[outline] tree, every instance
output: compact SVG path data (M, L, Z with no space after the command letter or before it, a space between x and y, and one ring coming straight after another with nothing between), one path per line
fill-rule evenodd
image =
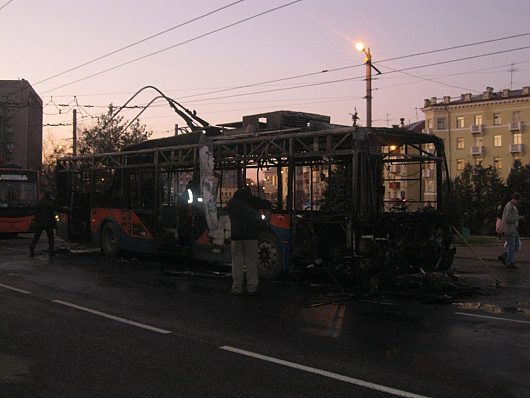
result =
M43 150L42 170L41 175L41 185L47 190L55 193L56 185L56 170L57 158L65 155L66 149L64 145L58 144L56 139L51 134L47 134L44 141Z
M470 228L472 232L482 234L493 233L495 228L495 221L498 211L498 207L503 201L506 195L506 189L496 169L492 167L474 166L467 164L460 176L455 178L454 185L454 197L457 216L461 221L462 224Z
M89 129L85 129L80 132L80 138L78 143L79 153L102 153L119 151L129 145L139 143L148 139L151 135L153 131L147 131L145 125L141 125L138 119L125 130L128 123L122 116L114 117L115 107L110 103L107 113L98 118L97 125Z

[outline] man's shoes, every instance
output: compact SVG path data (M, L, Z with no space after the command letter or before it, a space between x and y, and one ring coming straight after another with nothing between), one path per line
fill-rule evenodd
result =
M513 264L509 264L508 263L507 268L515 269L519 268L519 267L512 263Z
M242 291L232 290L231 293L234 296L241 296L243 294Z
M251 292L247 292L247 295L251 297L258 297L260 295L258 291L253 291Z
M506 266L507 265L505 260L505 256L502 254L498 256L498 260L502 262L502 264Z
M32 247L30 247L29 251L29 255L30 257L34 257L35 253L34 252L34 248Z

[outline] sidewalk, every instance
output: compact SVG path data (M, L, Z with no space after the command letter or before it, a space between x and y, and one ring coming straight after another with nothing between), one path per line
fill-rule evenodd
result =
M498 240L493 237L480 238L486 242L478 244L470 244L471 248L464 244L459 244L455 245L456 249L455 257L460 258L477 258L477 256L484 260L493 260L498 261L498 257L504 250L504 240ZM516 263L530 265L530 239L523 238L521 241L521 249L516 256L517 260Z

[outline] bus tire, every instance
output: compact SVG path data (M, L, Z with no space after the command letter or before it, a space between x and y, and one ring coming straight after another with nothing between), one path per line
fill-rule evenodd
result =
M275 234L271 232L263 232L258 237L258 269L260 277L266 279L275 279L279 277L283 271L283 257L278 240Z
M115 258L119 256L121 251L120 246L119 237L116 228L112 222L107 222L103 227L101 233L101 247L102 251L106 256Z

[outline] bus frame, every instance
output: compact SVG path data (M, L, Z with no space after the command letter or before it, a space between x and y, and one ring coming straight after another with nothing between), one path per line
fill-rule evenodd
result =
M245 183L249 174L255 170L260 193L260 170L275 169L278 182L272 212L268 214L269 228L260 235L258 251L260 274L272 279L296 266L325 265L351 273L378 273L403 274L449 270L453 260L448 172L442 139L435 136L411 132L402 128L371 128L338 126L318 122L299 127L237 134L201 129L182 135L149 141L129 148L125 151L60 158L57 163L57 201L59 208L58 234L67 240L92 242L108 255L117 256L121 251L162 252L216 262L230 262L229 236L224 229L217 243L208 218L208 203L202 202L209 184L214 203L214 219L221 224L226 203L220 196L223 174L231 171L237 174L237 186ZM330 188L325 201L313 199L313 168L322 171L323 178L344 193L333 202ZM296 197L300 194L296 181L301 167L311 168L310 198L301 209ZM397 199L385 196L393 179L402 184L414 184L420 200L410 200L404 190ZM425 199L423 183L425 170L429 170L435 186L429 200ZM140 201L131 186L133 179L136 188L140 173L150 176L137 191L147 196L149 204ZM394 177L388 172L397 165L412 170L414 178ZM167 184L169 174L177 179L180 187L178 192ZM178 175L191 176L183 190ZM209 161L214 166L209 175L201 172ZM208 153L209 159L204 159L203 153ZM174 197L167 202L163 197Z

